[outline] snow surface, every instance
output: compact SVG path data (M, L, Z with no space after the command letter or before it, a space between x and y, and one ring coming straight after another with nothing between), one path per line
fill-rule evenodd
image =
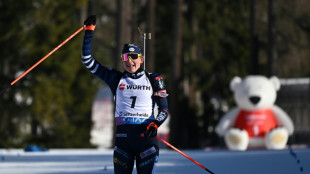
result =
M0 149L0 174L113 174L112 150L88 149L52 149L47 152L25 152L20 149ZM301 173L310 174L310 148L298 148L296 149L274 150L256 150L240 151L218 150L184 150L183 152L216 174L297 174ZM172 150L161 149L159 159L156 170L156 174L206 174L207 172L177 152Z

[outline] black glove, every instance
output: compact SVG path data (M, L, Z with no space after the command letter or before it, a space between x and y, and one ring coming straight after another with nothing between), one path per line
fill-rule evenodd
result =
M96 15L91 15L84 21L84 25L88 26L91 25L96 25Z
M147 130L145 132L145 137L156 137L157 136L157 132L158 126L155 122L150 123L147 127Z

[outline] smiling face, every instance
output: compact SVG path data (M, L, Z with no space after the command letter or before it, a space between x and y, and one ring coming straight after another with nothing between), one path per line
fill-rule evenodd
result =
M141 55L140 58L134 60L130 59L129 59L126 61L124 61L122 62L124 67L126 71L130 73L134 73L140 68L142 63L143 63L144 59L143 55L142 57Z

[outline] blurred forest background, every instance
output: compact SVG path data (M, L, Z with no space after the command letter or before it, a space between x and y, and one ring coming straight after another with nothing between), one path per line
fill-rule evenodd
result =
M208 146L219 146L222 142L214 132L214 128L221 116L235 104L228 86L233 76L243 77L250 74L259 74L267 76L275 75L279 78L309 78L310 74L310 12L310 0L216 0L114 0L77 0L73 1L65 0L0 0L0 45L1 49L0 70L0 88L5 88L22 72L26 70L82 26L87 16L94 13L97 17L97 22L93 47L93 52L98 61L110 67L121 69L120 56L122 45L127 42L142 43L138 28L143 32L152 33L152 39L146 43L146 67L149 72L159 72L164 76L169 94L169 106L171 114L170 135L170 142L180 148L200 148ZM80 61L83 32L82 31L21 80L0 96L0 148L23 147L30 143L52 148L77 148L90 147L91 106L96 93L103 83L90 74ZM303 100L301 111L309 118L309 91ZM301 139L306 143L310 144L310 140ZM306 132L309 137L309 127Z

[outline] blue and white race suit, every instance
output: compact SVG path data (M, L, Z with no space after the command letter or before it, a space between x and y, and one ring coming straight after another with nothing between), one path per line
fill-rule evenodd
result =
M146 138L142 136L146 130L147 125L152 122L154 122L159 126L165 121L168 116L167 91L162 76L156 73L150 74L141 68L136 73L121 72L114 69L103 66L95 59L93 57L91 51L91 43L94 31L86 30L83 41L82 52L82 62L90 71L105 82L110 88L115 98L115 115L116 125L115 146L113 158L114 166L114 172L117 174L128 174L132 173L135 159L136 161L137 172L145 174L154 173L155 164L158 161L159 151L157 144L156 138L152 137ZM154 116L154 110L155 102L158 106L158 112L157 116Z

